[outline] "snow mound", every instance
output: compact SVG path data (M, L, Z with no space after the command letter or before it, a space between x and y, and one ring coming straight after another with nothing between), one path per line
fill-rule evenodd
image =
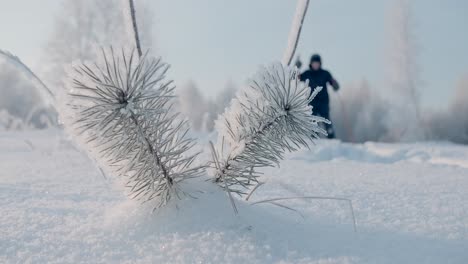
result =
M432 142L409 144L385 144L370 142L359 144L343 143L339 141L332 141L328 142L322 141L310 151L304 150L292 154L290 158L294 160L302 160L310 162L331 161L342 161L346 160L351 161L369 163L379 163L392 164L400 162L428 163L444 165L451 165L468 168L468 156L466 146L449 143L440 143Z

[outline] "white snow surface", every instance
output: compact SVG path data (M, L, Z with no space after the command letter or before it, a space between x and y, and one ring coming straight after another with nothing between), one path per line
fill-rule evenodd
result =
M86 155L76 149L60 129L23 132L0 132L0 263L468 263L468 147L446 143L386 144L375 143L347 144L336 141L321 140L310 150L303 150L287 156L280 168L264 169L266 183L253 194L251 202L269 198L310 195L342 197L352 199L359 232L354 233L350 211L346 202L321 200L294 200L281 203L298 211L293 211L267 204L254 205L238 200L239 215L235 216L226 195L204 178L190 182L184 188L198 198L186 197L174 204L153 213L151 204L144 205L128 200L116 180L102 174Z

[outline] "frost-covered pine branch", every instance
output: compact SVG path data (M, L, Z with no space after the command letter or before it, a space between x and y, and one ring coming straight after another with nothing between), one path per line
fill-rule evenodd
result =
M319 122L330 122L325 119L311 115L311 108L309 104L314 97L322 88L317 88L311 95L308 83L300 82L297 70L277 63L267 68L263 68L251 82L250 87L233 100L230 108L217 122L217 127L220 139L217 148L213 148L214 166L214 181L229 192L244 195L251 186L257 183L257 179L261 174L256 170L261 167L275 166L282 160L285 152L294 151L302 147L308 147L312 140L318 138L321 134L325 135L326 131L319 126Z
M179 114L173 111L173 81L167 81L165 76L169 66L159 59L150 58L145 55L138 59L134 52L127 56L124 51L116 53L112 49L103 52L103 64L82 64L75 66L71 92L68 97L69 107L72 111L70 116L74 117L70 124L75 133L84 140L89 150L97 150L97 156L103 166L111 169L111 173L124 176L132 198L148 201L158 198L157 207L165 205L174 196L181 194L179 183L189 178L197 177L204 167L192 165L198 154L187 154L195 144L193 140L186 137L188 130L185 121L179 121Z

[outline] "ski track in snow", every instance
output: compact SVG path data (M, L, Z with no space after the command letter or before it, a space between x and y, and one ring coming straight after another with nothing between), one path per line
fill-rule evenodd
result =
M128 200L116 180L102 174L85 154L75 148L61 131L0 132L0 263L440 263L468 263L468 147L446 143L386 144L377 143L347 144L336 141L320 141L310 150L304 150L288 155L280 168L264 169L266 183L253 194L251 202L269 198L307 195L342 197L352 199L358 226L358 233L353 232L351 215L348 205L341 201L313 200L293 200L280 203L299 211L303 217L292 211L266 204L251 206L238 200L240 215L235 217L226 195L204 179L199 179L186 186L198 199L186 198L165 208L151 214L151 206Z

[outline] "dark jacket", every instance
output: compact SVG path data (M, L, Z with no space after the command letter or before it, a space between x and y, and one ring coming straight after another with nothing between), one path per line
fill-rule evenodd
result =
M328 109L329 105L329 97L327 89L327 84L331 85L335 91L339 89L339 85L338 83L327 70L321 69L316 71L311 69L304 72L300 75L300 81L304 81L308 80L311 88L311 92L317 87L321 87L323 88L311 103L314 107L314 109L322 109L320 108Z

